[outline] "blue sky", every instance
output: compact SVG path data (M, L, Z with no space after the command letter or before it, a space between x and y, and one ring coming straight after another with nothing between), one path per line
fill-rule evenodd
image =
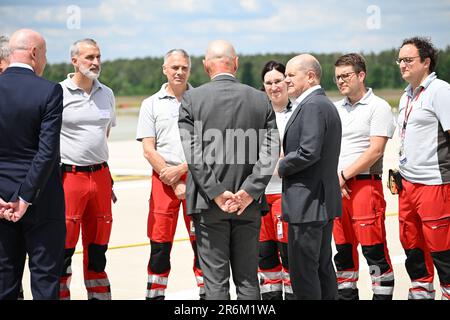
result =
M359 51L364 53L399 47L403 38L416 35L429 36L438 48L444 48L450 44L450 0L406 1L371 0L367 1L328 0L322 1L280 0L104 0L60 1L0 0L0 34L10 34L16 29L25 27L34 29L42 33L47 41L48 61L52 63L69 61L68 47L76 40L87 37L94 38L100 44L103 60L155 56L159 57L172 48L183 48L193 55L203 55L208 42L215 39L225 39L233 43L239 54L314 52L318 53Z

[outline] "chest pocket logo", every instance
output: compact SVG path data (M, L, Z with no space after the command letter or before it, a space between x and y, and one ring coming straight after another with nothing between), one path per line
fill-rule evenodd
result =
M109 109L105 110L106 109L99 109L98 112L99 110L100 119L105 119L109 120L111 117L111 113Z

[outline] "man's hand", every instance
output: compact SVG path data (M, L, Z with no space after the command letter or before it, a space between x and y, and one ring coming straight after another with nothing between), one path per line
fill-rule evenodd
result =
M235 195L235 202L236 200L239 204L239 210L237 213L237 215L239 215L243 213L244 211L254 200L245 190L239 190Z
M171 186L173 189L175 194L178 199L183 200L185 199L186 189L186 183L180 180Z
M341 195L344 199L344 197L348 199L350 199L350 193L352 192L345 183L341 188Z
M220 209L225 212L232 213L238 211L239 207L239 203L235 201L235 196L232 192L228 191L225 191L225 192L216 197L214 200Z
M169 166L162 169L161 170L159 176L161 181L167 185L173 185L180 180L181 176L186 172L185 164L179 164L181 165L173 166Z
M1 198L0 199L0 219L4 219L4 215L3 215L6 210L9 209L10 209L10 205Z
M339 182L341 190L341 194L342 198L346 197L344 198L350 199L350 195L351 191L346 184L346 181L342 178L341 174L338 174Z
M4 218L9 221L16 222L17 222L23 217L26 212L29 205L29 204L20 199L16 201L8 203L8 204L10 208L4 211L3 214Z
M278 171L279 167L280 160L281 161L284 157L284 152L282 149L278 160L274 171L277 176L281 178Z

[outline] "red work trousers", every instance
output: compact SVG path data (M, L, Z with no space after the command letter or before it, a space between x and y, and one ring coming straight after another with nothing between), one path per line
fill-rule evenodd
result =
M442 185L426 185L410 182L402 179L403 189L399 194L399 207L400 239L407 257L405 264L412 283L408 297L410 299L434 299L435 291L433 286L434 274L434 266L436 267L439 277L442 294L442 299L450 300L450 184Z
M357 284L359 276L359 258L357 248L360 243L363 254L369 266L369 271L371 275L373 295L373 300L388 300L392 299L394 284L394 275L386 242L385 219L385 211L386 207L381 180L377 180L373 178L363 180L349 179L347 185L351 191L349 199L343 198L342 202L343 206L342 216L335 219L334 223L333 232L337 253L334 258L337 271L338 288L339 300L352 300L359 299Z
M170 254L176 230L180 204L183 208L183 214L184 220L191 244L194 251L194 264L193 269L200 292L201 298L204 293L204 286L202 273L198 262L195 238L195 232L192 220L187 214L185 201L177 198L171 186L164 184L160 179L157 173L153 170L152 183L152 191L151 191L148 220L148 234L151 244L151 251L148 266L148 277L146 299L164 299L170 271ZM186 176L182 177L185 182Z
M265 196L271 210L266 215L261 218L259 261L258 275L260 280L260 288L262 300L282 299L283 291L284 287L285 299L292 299L293 295L289 273L287 248L288 236L288 226L286 222L282 220L281 201L281 194L269 194Z
M88 295L88 299L107 300L111 299L110 283L105 269L106 263L106 252L111 232L112 224L111 198L112 188L111 177L108 166L93 172L63 172L63 186L65 195L66 213L66 226L67 230L65 260L64 270L60 282L60 299L70 299L70 282L72 274L71 259L79 238L80 230L82 235L84 280Z

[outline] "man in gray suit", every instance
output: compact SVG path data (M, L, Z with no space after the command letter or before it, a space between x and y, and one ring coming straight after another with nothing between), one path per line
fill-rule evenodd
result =
M274 113L267 97L263 92L239 83L235 76L238 66L238 58L232 45L226 41L218 40L210 43L203 61L205 70L211 78L211 82L186 92L181 103L179 119L179 127L189 171L186 196L188 214L192 214L195 228L200 265L204 274L206 299L230 299L229 288L230 265L232 270L238 299L260 300L260 293L257 275L258 259L258 245L261 211L268 208L264 196L264 190L275 168L279 152L279 139Z
M321 68L319 62L311 55L303 54L293 58L287 63L285 80L288 86L288 93L293 105L293 114L286 125L283 142L284 158L280 160L278 172L282 180L282 207L283 217L288 223L288 256L293 292L298 299L336 299L337 285L335 273L332 263L332 252L331 245L333 218L341 215L341 197L337 169L341 139L341 122L337 111L333 104L326 96L324 91L320 86Z

